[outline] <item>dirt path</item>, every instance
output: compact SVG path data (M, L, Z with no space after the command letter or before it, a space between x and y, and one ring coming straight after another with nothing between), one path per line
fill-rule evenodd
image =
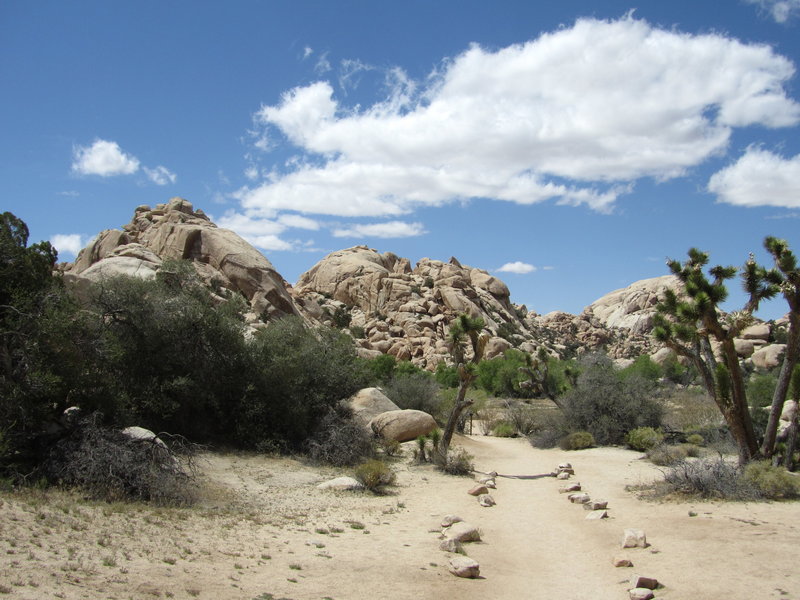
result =
M220 490L218 498L202 508L166 510L133 505L94 505L60 494L0 495L0 594L11 599L152 598L339 600L365 599L410 600L442 598L477 599L578 600L627 599L627 582L633 572L657 578L666 585L655 598L706 600L800 599L796 552L800 546L799 503L656 503L640 501L624 487L654 479L660 472L634 452L609 447L573 452L533 449L523 440L477 436L456 441L474 455L477 470L498 472L495 507L483 508L467 493L471 479L443 475L429 465L419 466L406 459L396 464L399 484L389 496L317 490L316 484L343 472L312 467L295 460L236 455L211 455L205 464L208 480ZM448 554L438 550L441 517L452 512L481 528L484 542L465 546L469 555L481 563L481 580L458 579L447 572ZM550 477L536 478L566 460L574 465L576 477L592 497L609 500L610 519L586 521L586 512L557 492L561 482ZM651 547L624 551L619 547L623 529L629 527L645 529ZM624 553L636 564L633 569L613 568L611 558Z

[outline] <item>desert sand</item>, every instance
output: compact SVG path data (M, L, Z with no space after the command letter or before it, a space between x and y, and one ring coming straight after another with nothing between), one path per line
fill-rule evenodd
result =
M744 503L644 501L625 488L655 480L661 473L636 452L617 448L600 448L574 452L533 449L526 440L471 436L456 441L474 455L477 472L497 471L496 506L483 508L467 492L473 480L441 474L429 465L414 465L409 451L394 464L399 480L387 495L317 490L316 484L347 472L310 466L293 459L243 455L206 455L201 463L209 492L199 508L167 509L136 505L92 503L62 492L3 493L0 499L0 597L27 599L76 598L352 599L503 598L588 600L625 599L633 573L659 579L656 598L708 600L799 599L800 579L795 555L800 543L800 504L788 502ZM440 523L445 514L456 514L481 529L483 542L465 545L467 554L481 563L481 579L458 579L447 571L449 555L439 549ZM562 482L543 475L565 460L574 465L575 478L592 497L609 501L609 519L587 521L587 512L557 492ZM624 528L644 529L649 548L620 549ZM618 555L631 558L634 568L614 568L611 560Z

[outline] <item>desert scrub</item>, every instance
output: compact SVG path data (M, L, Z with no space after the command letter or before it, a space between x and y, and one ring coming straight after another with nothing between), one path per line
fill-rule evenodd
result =
M559 447L563 450L578 450L590 448L595 445L595 439L591 433L584 431L579 431L571 433L564 437L559 442Z
M683 446L673 446L665 444L659 444L652 448L646 453L646 457L654 464L660 466L669 466L684 460L688 457L689 453Z
M396 478L394 471L383 461L373 459L365 462L357 466L355 470L355 478L368 489L375 493L379 493L383 487L394 483Z
M682 460L670 466L664 473L664 482L658 486L656 492L665 495L673 493L707 499L748 500L755 500L761 497L756 487L745 479L737 465L721 456L693 461Z
M696 446L702 446L705 444L705 440L701 434L694 433L687 436L686 441L689 444Z
M785 468L771 465L768 460L749 463L744 469L744 480L753 485L764 498L771 499L794 498L800 495L800 478L789 473Z
M474 457L462 448L457 448L448 452L448 454L441 468L445 472L452 475L463 476L469 476L474 469L474 465L472 461Z
M664 438L663 434L651 427L639 427L628 432L625 438L625 443L631 448L641 452L645 452L660 444Z
M496 437L515 437L517 434L516 429L513 424L506 422L501 422L496 424L492 430L492 435Z

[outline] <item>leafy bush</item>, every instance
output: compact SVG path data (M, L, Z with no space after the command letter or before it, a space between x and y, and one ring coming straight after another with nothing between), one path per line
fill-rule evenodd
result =
M648 355L644 354L636 358L634 363L622 370L619 374L624 378L637 376L650 381L656 381L662 377L662 370L660 366L652 361Z
M800 496L800 478L789 473L785 468L771 465L768 460L749 463L744 469L744 479L755 487L763 497L769 499L792 498Z
M586 431L579 431L571 433L564 437L559 442L559 447L563 450L578 450L590 448L595 445L595 440L592 434Z
M701 446L705 444L705 440L701 434L694 433L687 436L686 441L689 444L697 446Z
M459 476L470 476L474 468L473 459L474 457L462 448L456 448L449 451L442 469L447 474Z
M432 414L436 414L440 405L439 386L431 374L424 372L418 372L413 374L403 375L397 375L383 387L384 392L400 409L409 409L420 410Z
M365 331L364 327L358 326L350 326L349 330L354 339L363 339L365 336Z
M578 377L576 387L571 390L561 399L565 421L570 429L576 431L589 431L600 445L621 444L627 432L638 427L660 427L662 412L661 405L653 399L656 389L652 382L634 375L623 379L613 368L610 360L604 357L595 357L592 362Z
M156 441L132 439L118 430L99 426L96 416L83 421L53 447L42 467L42 472L53 483L79 487L94 498L108 501L131 500L143 500L169 505L185 505L194 502L196 490L190 455L184 452L184 459L180 460L166 445ZM187 445L179 443L176 447L185 451L191 448Z
M638 451L644 452L649 450L661 443L665 436L651 427L640 427L632 430L628 432L625 438L625 443L631 448Z
M519 341L516 337L520 334L519 328L515 323L503 321L497 328L496 335L506 340L514 346L518 345Z
M329 410L320 423L316 432L307 442L307 452L311 460L336 466L351 466L373 456L374 452L373 438L360 423L356 422L349 412L339 407Z
M393 378L397 364L396 358L392 355L387 354L383 354L368 361L367 366L371 383L384 384L388 382Z
M496 437L516 437L517 433L516 429L512 423L506 422L499 422L494 426L492 430L492 434Z
M445 388L457 388L459 385L459 376L456 366L448 366L443 360L437 364L434 376L438 384Z
M477 373L476 386L497 397L530 397L530 392L519 386L526 378L519 368L527 366L526 354L513 348L505 352L502 357L496 357L490 360L482 360L477 367Z
M665 444L658 444L650 449L646 454L647 458L654 464L660 466L669 466L684 460L688 457L688 451L682 446L676 446Z
M396 476L393 470L383 461L372 459L364 462L357 466L355 470L355 478L371 491L375 493L380 493L384 486L393 484L396 480Z

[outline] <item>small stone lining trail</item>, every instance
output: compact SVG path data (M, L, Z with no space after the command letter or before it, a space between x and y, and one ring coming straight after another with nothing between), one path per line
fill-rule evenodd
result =
M430 522L435 523L434 515L455 513L482 530L482 543L464 545L469 556L481 563L481 580L460 579L446 574L428 591L417 589L422 598L456 597L464 600L494 598L593 600L628 599L629 580L634 573L655 578L665 586L655 591L655 598L692 598L696 600L744 600L775 598L800 599L800 577L791 557L800 542L800 504L793 502L781 503L645 502L624 488L661 478L658 468L639 458L641 454L618 448L598 448L584 451L534 450L525 440L475 436L458 440L475 458L476 471L497 471L497 490L490 490L498 505L485 509L466 493L472 482L444 483L453 489L447 498L437 493L438 511L431 505ZM579 481L593 499L608 500L609 519L585 520L588 513L557 490L565 481L535 476L552 472L559 463L569 461L576 473L569 482ZM625 528L643 529L648 536L649 548L621 549L621 540ZM614 568L612 558L624 555L633 561L634 568ZM446 571L447 555L441 552L440 571ZM431 534L430 548L438 548L435 534Z

